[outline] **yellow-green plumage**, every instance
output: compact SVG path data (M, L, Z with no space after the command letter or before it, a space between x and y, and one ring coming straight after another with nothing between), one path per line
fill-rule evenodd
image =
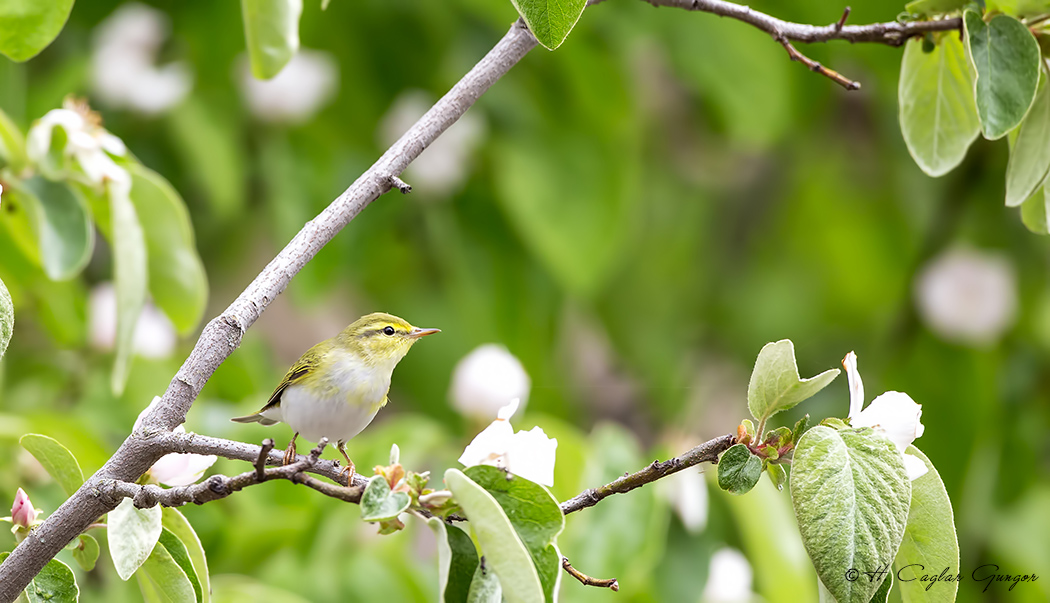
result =
M438 329L420 329L391 314L374 313L365 316L350 325L338 335L312 347L295 362L271 395L266 405L255 413L231 420L242 423L258 422L264 425L286 422L298 434L312 441L319 441L323 436L338 444L341 451L346 442L366 427L386 402L393 369L420 337L438 332Z

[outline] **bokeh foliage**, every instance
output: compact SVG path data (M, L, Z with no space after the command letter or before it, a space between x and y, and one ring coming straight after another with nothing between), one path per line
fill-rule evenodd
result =
M562 500L691 442L730 432L745 412L748 371L763 343L791 337L805 376L834 367L846 351L857 348L871 392L900 389L924 405L922 451L935 462L954 507L964 574L983 563L1000 563L1006 572L1050 574L1047 438L1050 421L1050 289L1046 239L1027 233L1016 212L1002 209L1008 143L977 140L960 167L937 181L923 174L909 155L898 126L897 99L902 50L839 42L805 49L815 59L863 81L863 91L849 94L792 63L767 35L738 22L620 0L589 9L558 52L533 51L471 109L489 129L460 190L440 199L418 186L412 196L387 195L364 212L309 264L210 382L188 417L191 430L249 441L287 437L286 430L230 425L226 419L261 405L289 362L308 346L367 311L386 310L444 332L408 356L396 372L389 408L349 448L359 468L385 463L391 442L401 445L403 465L416 470L449 468L474 430L450 409L446 395L454 362L478 344L498 340L521 359L534 382L527 417L560 441L554 496ZM193 95L170 113L153 119L101 107L107 129L122 137L143 164L167 178L185 199L211 285L210 317L223 308L300 226L343 190L383 149L377 124L402 91L419 88L437 98L489 49L516 16L510 3L470 0L435 3L364 0L304 7L300 43L336 55L342 84L338 97L311 121L293 128L261 123L243 109L233 70L244 51L242 14L236 2L156 2L172 19L173 35L161 57L190 61L196 74ZM21 485L48 514L66 497L18 453L22 433L44 433L66 443L89 473L99 467L129 431L137 413L167 386L184 353L164 361L134 360L125 394L115 398L108 385L112 359L86 350L87 288L110 277L108 249L100 236L82 278L57 283L23 260L7 236L0 238L0 276L14 300L17 325L0 372L0 504ZM355 508L283 482L263 485L220 502L184 510L206 549L217 600L336 601L352 590L363 600L432 600L437 583L431 531L419 522L393 537L377 538ZM692 536L650 487L568 519L559 547L582 572L621 580L618 595L564 580L566 600L683 600L699 598L712 552L725 543L745 551L755 568L755 591L773 601L786 582L814 583L808 564L770 550L801 550L790 512L759 530L753 505L761 495L788 509L787 492L776 494L763 480L753 494L735 499L713 492L708 529ZM976 349L945 343L923 327L913 308L915 274L938 251L961 244L1003 252L1019 274L1021 304L1018 325L997 345ZM0 107L23 129L73 92L89 96L91 30L119 3L78 2L57 41L25 65L0 59ZM118 581L105 555L89 578L64 554L87 601L138 601L138 586ZM840 5L762 0L753 6L789 20L818 23L834 21ZM815 397L804 411L816 416L843 415L849 399L842 379ZM851 23L891 20L901 8L865 0L852 3ZM1049 581L1009 592L1019 601L1045 601ZM960 601L983 600L972 581L959 587ZM598 349L606 361L597 376L583 361ZM220 460L217 472L242 472L245 464ZM779 414L771 423L791 426L802 412Z

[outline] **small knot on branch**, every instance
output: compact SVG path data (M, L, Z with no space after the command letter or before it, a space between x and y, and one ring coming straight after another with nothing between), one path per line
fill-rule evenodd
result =
M316 463L319 459L325 448L328 445L329 441L327 437L322 437L314 449L312 449L309 458L309 464L306 466L311 466Z
M401 180L398 176L392 175L388 178L392 186L392 187L398 189L401 193L406 195L410 193L412 189L411 185Z
M229 494L226 481L223 476L217 475L213 475L207 479L205 483L209 491L210 491L219 496L225 496Z

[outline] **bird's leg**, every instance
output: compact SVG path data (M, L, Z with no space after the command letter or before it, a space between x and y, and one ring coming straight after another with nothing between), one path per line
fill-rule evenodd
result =
M355 465L348 455L345 448L345 442L339 441L337 446L338 450L343 456L346 461L347 466L342 469L347 475L347 483L348 485L352 484L352 479L355 473Z
M295 458L297 455L296 444L296 440L299 434L300 433L296 432L286 448L283 460L283 465L289 465L293 463Z

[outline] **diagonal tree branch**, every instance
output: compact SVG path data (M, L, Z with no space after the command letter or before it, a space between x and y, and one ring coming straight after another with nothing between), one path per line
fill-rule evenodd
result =
M95 520L115 507L112 497L102 496L100 486L108 480L133 482L165 453L164 436L183 422L193 402L216 369L239 345L245 330L251 326L272 300L284 290L290 281L320 249L369 204L391 188L396 177L429 145L468 110L481 95L538 43L519 19L485 57L478 63L363 174L319 215L308 223L222 314L208 323L193 350L170 384L161 401L144 418L140 431L131 434L104 466L23 541L0 566L0 602L11 603L43 566ZM262 447L255 446L255 456L246 460L254 461Z

